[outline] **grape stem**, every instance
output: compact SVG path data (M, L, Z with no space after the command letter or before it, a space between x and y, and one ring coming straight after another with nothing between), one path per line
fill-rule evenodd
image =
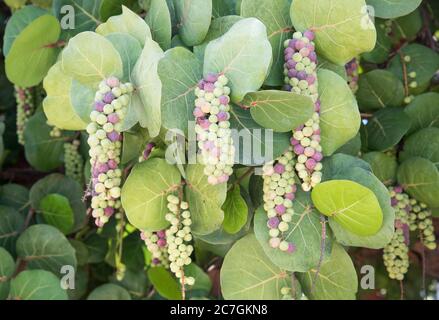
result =
M319 261L317 266L315 275L314 276L311 289L311 293L314 291L315 287L322 264L326 245L326 218L322 215L320 215L320 222L322 226L322 231L321 248Z
M234 189L234 187L235 187L240 184L243 180L254 172L254 168L252 167L245 172L245 173L235 180L233 184L230 185L227 191L229 192L230 191Z
M408 97L409 95L408 77L407 72L407 66L404 57L403 53L400 50L398 53L400 57L403 70L404 88L405 92L405 96Z

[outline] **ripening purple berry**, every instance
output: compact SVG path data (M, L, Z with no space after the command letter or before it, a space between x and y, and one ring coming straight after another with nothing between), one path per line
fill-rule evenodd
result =
M313 156L312 158L316 161L319 162L323 159L323 156L321 152L316 152Z
M279 218L275 217L273 217L268 220L267 224L270 229L276 229L279 225L280 221Z
M100 101L96 101L94 106L96 111L100 112L104 112L103 111L105 104L104 102Z
M230 98L227 96L223 96L225 95L219 97L220 104L224 105L228 105L230 101Z
M289 200L294 200L295 198L295 194L296 193L293 192L285 194L285 198Z
M315 110L316 112L320 112L321 110L321 103L319 99L315 104Z
M114 213L114 208L110 207L106 207L104 210L104 212L105 216L109 217L113 215Z
M306 72L305 71L301 71L297 73L297 78L300 80L306 80L307 76Z
M118 132L114 131L113 131L109 133L108 132L107 136L110 141L115 142L120 140L121 136Z
M118 165L116 161L112 159L111 158L108 162L108 167L113 170L116 169L117 169Z
M292 86L290 85L285 85L283 88L284 91L291 91L292 90Z
M212 92L215 90L215 86L214 84L209 82L210 83L206 83L204 86L204 91L211 93Z
M198 88L202 90L204 89L204 86L206 82L203 80L202 80L198 82Z
M155 265L159 265L161 263L160 259L156 258L153 258L152 260L152 264Z
M305 165L307 169L312 171L313 170L314 170L317 164L316 160L315 160L311 158L309 159L305 162Z
M285 166L279 163L277 163L274 167L274 171L279 174L283 174L285 171Z
M391 198L391 205L394 206L398 205L398 200L395 198Z
M140 238L144 241L145 241L147 237L146 236L144 232L141 232L140 234Z
M224 183L228 181L229 180L229 176L227 175L223 175L218 178L218 183Z
M295 139L294 137L291 137L290 140L291 145L295 146L301 143L300 142L300 141Z
M103 227L104 224L98 217L95 221L96 226L100 228Z
M286 211L286 207L282 204L275 206L275 211L279 214L281 215L285 213Z
M217 81L218 79L218 75L216 74L211 73L207 74L204 78L204 80L207 82L213 83Z
M285 61L287 61L291 59L292 59L293 55L293 53L287 53L286 55L285 53L284 59L285 57Z
M294 49L292 47L288 47L284 50L284 54L286 55L292 53L290 54L294 54Z
M201 108L197 107L194 110L193 115L197 118L203 117L205 115L203 111L202 112Z
M197 123L205 130L209 129L210 125L210 124L209 120L205 119L198 119Z
M317 60L317 56L315 52L313 51L309 53L308 57L312 62L316 62Z
M307 30L302 34L311 41L313 41L315 38L315 33L309 30Z
M103 163L100 163L97 167L98 173L104 173L108 172L109 168L107 164Z
M206 141L203 146L205 150L211 150L213 149L215 145L214 142L210 141Z
M289 42L289 47L293 49L297 46L296 45L297 39L291 39Z
M300 50L305 47L306 44L301 40L297 40L295 47L297 50Z
M226 121L229 119L229 114L226 112L222 111L218 113L217 117L219 122Z
M109 78L108 78L106 82L109 87L112 88L118 87L120 84L120 80L115 77L111 77Z
M305 47L303 48L298 52L304 57L308 57L310 53L310 51L307 47Z
M287 252L290 253L294 253L296 251L296 247L293 243L289 243L288 245L288 249Z
M161 248L164 248L165 247L167 243L165 239L160 239L157 241L157 245Z
M309 85L313 85L316 81L316 77L313 75L308 75L306 79Z
M402 193L403 192L403 188L400 186L396 186L395 188L394 186L394 191L397 193Z
M288 76L289 78L293 78L297 76L298 72L296 71L298 70L292 69L288 71Z
M118 117L117 113L111 113L111 114L107 116L107 119L110 123L115 124L119 122L119 115Z
M106 104L110 104L114 99L115 98L112 92L109 92L105 94L103 100Z
M166 236L166 232L165 230L161 230L157 232L157 236L162 239L164 239Z
M300 155L304 153L304 147L300 144L296 145L294 147L294 152L296 155Z

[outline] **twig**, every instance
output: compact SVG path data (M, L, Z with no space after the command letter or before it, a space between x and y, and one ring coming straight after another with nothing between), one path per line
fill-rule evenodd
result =
M404 285L402 280L400 280L400 300L404 300Z
M314 276L314 277L311 289L311 293L314 291L316 282L317 282L318 276L323 262L326 245L326 218L322 215L320 215L320 222L322 226L322 231L321 248L319 261L317 266L317 270Z
M403 76L404 82L405 96L408 97L409 95L408 77L407 71L407 67L403 53L400 50L398 53L400 56L401 61L403 70Z
M227 191L229 192L230 191L237 185L239 185L245 178L253 173L255 169L253 168L255 167L250 167L245 173L235 180L233 184L230 185Z
M425 300L426 294L426 263L425 248L423 236L422 231L421 229L419 232L419 234L421 245L421 249L422 269L422 285L421 289L422 291L423 297Z

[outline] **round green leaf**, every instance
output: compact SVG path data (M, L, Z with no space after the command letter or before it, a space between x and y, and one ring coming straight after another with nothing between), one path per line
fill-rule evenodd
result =
M419 44L411 44L400 49L400 54L398 54L390 61L389 70L395 74L401 81L404 81L404 69L402 64L403 58L407 56L411 58L409 63L404 62L406 65L407 74L416 73L416 78L413 80L417 82L418 88L410 88L410 92L414 94L420 92L425 86L429 84L431 79L439 68L439 55L434 51L429 48ZM409 79L409 80L411 84L411 79Z
M192 46L200 44L204 39L208 31L210 25L212 13L212 0L194 0L190 1L184 0L174 1L178 30L180 37L187 46Z
M93 32L84 32L77 35L70 40L67 47L62 51L62 71L71 76L76 80L90 86L96 86L97 83L108 77L113 76L121 78L123 75L123 67L121 58L118 52L109 40L102 36Z
M199 164L196 165L188 165L187 170L187 175L185 191L186 199L189 204L189 209L191 213L191 218L193 223L191 227L194 234L201 235L206 235L220 228L224 219L224 213L221 207L225 202L227 194L227 183L212 185L208 183L206 174L204 176L204 166Z
M43 15L48 13L47 10L33 6L26 6L21 9L13 13L6 26L3 41L3 52L4 56L7 56L12 45L15 40L26 27L33 21L37 18Z
M221 17L229 15L235 14L236 10L235 9L237 1L238 0L212 0L212 7L213 5L212 12L212 16L215 18Z
M42 15L31 22L16 38L5 61L7 78L13 83L22 87L29 87L37 85L45 76L50 68L56 61L59 50L56 46L53 46L58 40L61 31L59 23L57 19L50 15Z
M171 274L168 270L162 267L153 267L148 270L148 277L151 282L154 286L158 293L165 298L171 300L181 300L181 291L179 283L177 281Z
M431 208L435 208L439 207L439 172L437 167L430 161L426 159L418 157L412 157L401 164L398 170L397 178L399 184L403 186L406 192L416 199L426 204Z
M400 160L403 161L411 157L416 157L416 156L428 159L439 168L439 128L432 127L430 128L426 128L419 131L410 136L404 143L404 149L400 155Z
M163 159L154 158L137 165L133 169L130 174L123 187L121 200L129 222L137 228L141 230L145 230L156 231L165 229L169 223L165 220L165 216L168 211L167 206L167 194L174 191L180 186L181 180L180 174L177 168L169 164Z
M311 98L306 96L284 91L270 90L247 93L242 102L242 105L249 107L251 115L256 122L265 128L272 129L277 132L289 132L303 124L311 118L314 111L314 104Z
M30 269L42 269L53 272L56 275L61 275L60 272L61 268L66 265L76 268L77 262L74 249L64 235L56 228L48 225L38 224L30 227L23 232L18 239L16 245L18 257L27 262L27 267Z
M10 286L10 282L9 281L15 270L15 263L11 255L4 248L0 247L0 300L5 300L8 296Z
M47 95L43 102L44 112L50 124L64 130L82 130L86 128L90 114L88 114L88 120L84 121L76 112L73 106L72 97L79 95L80 92L74 92L73 78L62 72L61 62L59 62L52 66L44 80L43 84ZM82 108L89 110L88 106L83 105Z
M370 118L366 126L364 126L361 132L361 136L363 144L363 147L371 150L384 151L396 145L408 131L411 124L410 119L401 108L385 108L375 113L372 118Z
M69 202L68 198L58 194L50 194L41 199L39 206L40 213L42 214L46 223L55 227L65 234L68 234L72 229L74 225L74 214Z
M418 9L405 16L400 17L394 20L393 19L391 37L392 42L396 45L400 44L403 41L412 41L416 39L417 35L424 26L424 17Z
M15 253L15 245L17 238L20 233L24 223L24 218L19 213L19 212L12 208L3 206L0 206L0 247L4 247L6 249L10 252Z
M6 5L10 7L12 9L18 9L25 5L25 3L28 1L26 0L5 0Z
M336 176L345 173L346 169L353 168L360 168L366 171L372 172L371 166L365 161L357 157L352 156L344 154L336 154L332 156L324 158L323 162L323 166L325 169L323 173L323 181L333 180Z
M409 0L411 1L403 0L388 0L384 1L380 0L366 0L367 4L373 7L374 11L374 16L381 18L391 19L407 15L413 11L421 4L422 0Z
M169 49L171 45L172 30L171 19L169 10L168 6L166 2L162 0L151 0L150 7L145 18L146 23L148 24L151 29L152 37L159 44L163 50Z
M92 292L91 292L87 298L87 300L131 300L131 296L130 296L129 292L122 287L114 284L108 283L95 288Z
M181 129L186 135L188 127L188 121L194 121L193 111L195 103L195 98L194 89L199 81L202 77L202 63L195 57L193 53L186 49L181 47L177 47L167 51L164 56L160 61L158 67L158 72L162 85L162 91L161 104L163 127L168 130L173 129Z
M142 7L142 2L147 3L151 1L149 0L140 0L142 1L134 0L102 0L102 3L100 7L100 15L102 20L105 21L111 17L122 13L123 4L124 5L129 6L127 7L138 9L139 6L145 10L149 9L146 6Z
M361 153L362 142L361 141L361 136L359 132L354 138L350 140L336 151L335 153L343 153L348 155L357 156Z
M234 245L227 254L222 265L220 278L222 294L226 300L280 300L282 296L280 290L282 287L291 285L291 279L287 272L281 269L272 263L265 254L258 242L254 234L250 234L238 241Z
M137 39L143 47L146 43L145 44L146 40L152 38L150 29L146 22L138 15L125 6L122 6L122 14L117 16L113 16L109 18L106 22L99 25L96 29L96 33L103 35L107 35L111 33L125 33L130 35Z
M331 251L332 241L332 235L327 226L325 244L325 248L322 248L322 228L320 214L313 208L309 194L299 190L296 195L296 199L293 202L294 214L292 220L289 224L290 228L284 235L285 241L292 243L296 246L296 251L292 254L284 252L278 249L273 249L269 244L270 237L267 225L268 217L262 206L255 213L254 228L255 234L261 247L272 262L283 269L293 272L305 272L312 268L317 266L321 258L321 255L329 255Z
M337 74L341 77L347 81L347 75L345 66L341 66L337 64L331 62L322 57L319 57L318 60L317 70L324 69L332 71Z
M21 185L12 183L3 185L0 189L0 205L5 206L11 207L21 212L25 212L28 208L29 204L29 190L25 187Z
M387 34L386 29L385 20L379 19L375 19L375 23L377 34L377 41L375 47L371 52L367 52L361 55L363 59L369 62L378 64L386 62L388 58L390 52L392 48L392 43L390 38Z
M195 280L195 284L190 287L186 286L186 289L189 289L188 293L192 296L194 295L199 296L197 295L202 295L202 297L208 296L210 294L212 287L212 282L209 276L195 263L192 263L184 268L185 277L193 277Z
M360 236L368 236L376 234L382 226L383 218L383 213L376 196L371 190L355 182L347 180L335 180L322 183L315 187L312 192L312 199L314 204L319 211L332 219L349 231Z
M72 80L70 91L70 99L73 109L77 116L79 116L82 121L87 124L90 122L90 115L94 108L95 96L95 90L88 86L83 84L73 78Z
M245 201L241 195L240 187L237 186L228 191L226 200L223 205L222 208L224 212L224 216L223 227L225 231L231 234L234 234L240 231L247 221L248 213L248 207Z
M107 253L108 249L108 243L107 239L96 234L93 234L87 238L84 242L87 248L88 252L88 254L87 263L91 264L103 262Z
M439 105L439 93L430 92L415 97L415 98L404 110L411 120L411 127L408 133L412 133L423 128L432 127L439 127L439 108L436 107Z
M132 78L142 103L142 108L137 113L137 117L141 126L147 128L151 137L155 137L160 133L161 121L161 96L162 84L158 74L158 64L160 59L164 56L163 51L157 43L150 38L146 38L145 46L138 60L133 69Z
M347 252L339 244L334 244L331 256L323 262L319 270L315 269L315 268L305 273L297 275L305 295L310 299L315 300L355 300L358 287L358 280L355 268L351 259Z
M369 52L375 47L376 37L376 31L373 23L368 14L366 4L364 0L331 0L327 1L313 0L294 0L292 4L290 12L294 27L299 31L304 31L309 29L315 32L316 36L315 40L317 51L330 61L340 65L344 65L355 57L364 52Z
M292 33L291 20L289 16L289 9L292 2L288 0L242 0L241 5L241 11L240 15L244 17L253 17L259 19L266 26L269 40L273 50L273 61L271 70L265 82L266 85L273 86L280 86L284 84L284 47L283 45L284 41L292 37Z
M77 240L73 239L69 239L69 241L73 248L74 248L78 266L82 266L86 265L88 260L89 254L88 249L84 242Z
M9 295L9 299L14 300L68 300L67 291L61 288L60 281L53 273L43 270L27 270L22 272L15 278L11 282L11 287Z
M321 69L318 73L319 89L321 108L320 122L323 153L327 156L332 154L340 147L356 136L360 127L361 119L356 100L345 80L332 71Z
M204 67L204 74L213 73L223 73L228 77L231 90L231 99L235 102L240 102L248 92L257 91L262 85L269 71L272 58L272 49L267 37L266 27L258 20L254 18L247 18L237 22L221 37L210 42L206 48L205 52Z
M40 180L31 187L30 195L31 206L36 210L41 210L40 206L42 199L51 194L58 194L68 199L70 207L73 209L74 217L74 224L73 231L80 229L84 224L86 217L86 210L84 202L82 201L83 193L82 187L79 183L72 179L59 174L51 174Z
M393 185L396 180L396 175L398 164L396 158L388 155L382 152L371 152L364 154L362 158L371 165L372 171L377 178L384 184L388 186Z
M384 70L374 70L360 76L358 93L357 91L356 95L360 109L366 111L379 109L387 107L398 107L402 105L404 98L404 88L402 82L391 72Z

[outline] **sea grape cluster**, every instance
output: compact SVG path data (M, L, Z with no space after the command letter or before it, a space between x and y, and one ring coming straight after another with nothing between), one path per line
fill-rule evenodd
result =
M153 143L148 143L145 148L142 154L139 158L139 162L141 162L145 161L150 157L151 153L154 149L155 148L155 144Z
M354 59L347 63L345 67L347 74L348 80L348 84L354 94L358 91L359 85L358 87L359 75L359 66L360 68L359 60L358 58L354 58Z
M94 108L90 116L91 122L87 127L87 131L89 135L88 142L90 149L91 178L92 214L98 227L102 227L116 211L121 211L121 201L120 203L122 171L118 168L120 161L121 148L122 144L121 124L125 116L127 107L130 100L130 95L133 91L133 86L129 83L124 84L114 77L110 77L100 83L99 88L96 94Z
M263 187L264 195L264 208L268 218L267 225L269 229L270 238L269 243L272 248L279 249L284 252L294 253L296 249L295 244L286 240L290 226L289 224L292 220L294 214L293 203L297 189L295 184L294 161L294 154L290 146L290 150L275 161L265 164L263 168L263 177L264 183Z
M227 86L228 80L226 76L222 74L209 74L202 79L195 90L196 99L193 113L196 119L195 130L197 137L199 152L199 161L205 166L204 173L208 178L208 182L213 185L227 182L232 174L234 161L235 151L232 138L229 119L230 104L230 88Z
M385 246L384 249L383 256L384 264L391 279L403 280L405 275L408 271L409 263L408 247L409 243L409 216L411 209L409 196L403 192L401 187L393 187L389 189L391 200L391 204L395 211L395 232L390 243Z
M141 232L141 236L142 240L144 240L148 250L152 256L152 260L151 262L153 267L158 266L162 266L169 269L168 245L166 239L166 230L161 230L157 232L153 232L145 231Z
M435 250L437 247L436 241L435 232L432 219L432 214L427 205L414 199L410 199L411 213L409 218L410 220L410 230L413 231L419 230L422 243L430 250Z
M80 140L73 140L75 141L64 143L64 153L65 171L65 175L75 180L82 185L83 181L83 160L81 155L79 152Z
M24 130L26 123L31 115L35 112L35 108L33 88L24 88L15 86L15 94L17 106L17 115L16 122L18 141L22 146L25 143L24 139Z
M49 134L51 138L57 138L61 137L62 133L62 130L59 128L55 126L52 126L48 121L47 123L50 127L51 125L51 130Z
M313 32L309 31L303 33L299 32L295 32L292 39L285 41L284 45L285 49L284 53L285 57L284 71L285 79L285 83L284 90L311 97L315 105L315 110L313 116L303 125L295 129L291 141L297 160L295 167L299 177L302 181L302 190L309 191L321 181L322 177L322 166L321 161L323 157L322 150L320 143L321 139L320 124L320 102L318 98L317 57L315 50L315 45L313 41L315 36Z

